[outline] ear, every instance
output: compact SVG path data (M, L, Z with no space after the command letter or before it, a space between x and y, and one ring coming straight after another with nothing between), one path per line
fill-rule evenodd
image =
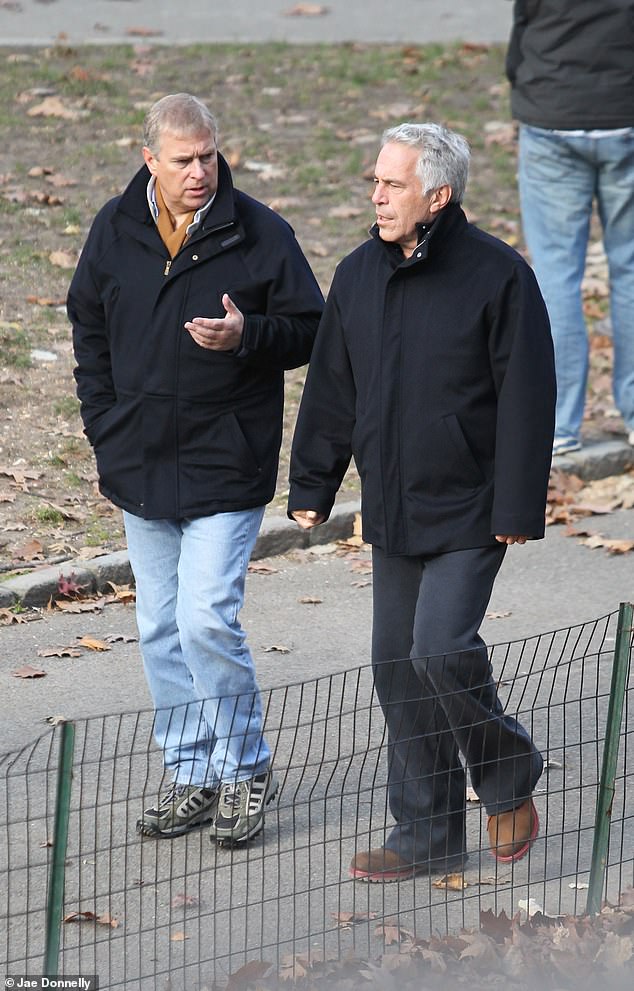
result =
M142 149L142 152L145 163L152 175L156 175L156 161L157 161L155 157L148 147L144 146Z
M441 186L433 192L429 207L430 212L435 214L444 209L451 200L452 192L452 187L446 184Z

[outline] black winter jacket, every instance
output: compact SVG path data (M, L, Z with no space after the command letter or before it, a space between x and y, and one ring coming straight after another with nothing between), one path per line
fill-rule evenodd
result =
M229 167L219 156L219 186L213 205L200 227L167 267L169 256L150 213L145 192L150 174L143 166L122 195L105 204L94 221L69 290L68 311L73 327L77 386L85 432L96 453L101 492L119 506L143 518L186 518L265 505L274 495L282 427L284 370L307 363L323 306L323 296L288 224L271 210L233 187ZM239 353L214 352L197 346L183 324L197 316L224 317L221 299L227 291L246 318Z
M547 129L607 129L634 126L634 0L515 0L514 23L507 53L506 67L511 86L511 104L513 117L525 124Z
M446 206L413 256L405 260L399 247L374 236L342 261L335 274L310 364L293 443L289 510L316 510L328 516L352 454L362 481L363 538L390 554L419 555L492 545L496 534L543 537L546 496L553 438L555 383L552 344L546 310L531 268L512 248L469 224L459 205Z

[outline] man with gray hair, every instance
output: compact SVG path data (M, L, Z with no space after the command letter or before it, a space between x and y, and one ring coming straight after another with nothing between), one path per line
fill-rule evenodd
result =
M361 478L363 537L373 548L373 618L372 657L375 688L388 729L388 798L395 825L376 848L359 850L351 860L351 876L368 881L399 881L417 873L460 870L466 860L465 767L487 812L489 845L497 861L513 862L526 854L537 835L540 821L531 796L544 763L527 730L504 711L498 698L485 645L479 633L495 579L509 545L543 537L554 420L555 384L552 343L546 310L531 268L514 249L468 223L461 205L468 173L469 147L464 138L435 123L403 124L386 131L375 168L373 202L377 217L369 238L338 265L315 343L293 442L289 514L306 530L326 520L353 455Z
M101 492L123 511L131 565L136 579L138 628L145 671L156 710L154 729L169 780L155 804L144 810L136 826L144 836L173 837L209 822L211 839L222 844L243 843L261 831L266 806L277 793L253 663L239 619L247 567L267 502L274 496L282 428L284 371L308 362L324 300L290 226L270 209L234 187L229 167L218 151L216 119L198 98L181 92L164 97L149 110L144 128L143 166L124 192L103 206L94 221L69 290L68 301L77 365L75 374L85 432L95 452Z

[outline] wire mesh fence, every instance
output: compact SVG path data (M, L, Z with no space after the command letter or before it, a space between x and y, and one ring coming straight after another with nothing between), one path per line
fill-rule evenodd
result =
M389 927L422 938L478 926L482 911L511 916L531 900L553 916L585 912L617 628L617 612L590 623L488 648L491 665L505 709L527 728L545 758L545 770L534 794L542 831L526 859L505 865L490 856L485 811L469 790L466 815L468 861L461 875L420 875L399 884L362 884L349 878L349 862L357 852L382 845L392 825L386 803L386 728L369 665L262 692L266 733L280 785L277 800L268 807L264 832L247 844L228 849L211 842L206 827L169 840L140 836L135 827L142 809L155 803L163 775L161 756L152 742L153 712L128 712L76 722L59 949L59 974L99 974L101 988L151 989L220 988L244 965L270 964L285 978L301 975L301 960L347 956L373 960L384 950ZM47 935L47 905L60 754L58 726L28 746L0 758L0 909L4 934L0 939L5 974L43 973ZM634 794L630 756L634 741L634 681L630 630L623 719L619 730L615 786L602 895L611 901L634 882Z

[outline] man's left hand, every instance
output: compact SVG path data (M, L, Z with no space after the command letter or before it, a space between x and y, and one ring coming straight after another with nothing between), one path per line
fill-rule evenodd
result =
M529 538L527 536L517 535L496 535L495 539L499 542L504 544L511 545L516 543L522 545L526 543Z
M186 322L184 326L198 345L206 349L218 351L234 351L240 346L244 324L244 316L226 292L222 298L222 303L225 309L226 313L224 318L214 318L196 317L190 322Z

